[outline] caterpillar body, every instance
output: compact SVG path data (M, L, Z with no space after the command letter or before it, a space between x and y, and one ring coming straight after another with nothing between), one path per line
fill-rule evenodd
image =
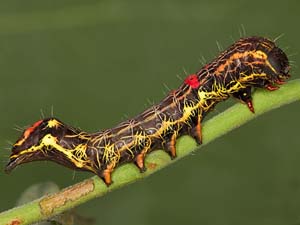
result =
M144 161L146 154L156 149L164 149L172 158L176 158L176 139L184 134L188 134L195 138L199 145L202 141L201 123L207 113L213 109L216 104L229 98L234 97L248 106L249 110L254 113L254 107L252 103L251 93L253 88L264 88L271 91L278 89L281 84L290 77L289 73L290 67L286 54L269 39L261 37L248 37L240 39L217 57L194 74L188 76L179 88L171 92L159 103L151 107L137 116L121 123L113 128L94 133L88 133L67 125L55 118L49 118L38 121L24 131L22 135L13 146L10 160L5 169L7 173L20 164L38 160L50 160L73 169L93 172L105 181L108 186L112 183L111 174L116 167L123 163L134 162L142 173L146 169Z

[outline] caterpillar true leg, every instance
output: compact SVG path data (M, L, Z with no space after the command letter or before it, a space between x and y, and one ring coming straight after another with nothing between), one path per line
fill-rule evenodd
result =
M253 113L255 112L254 107L252 101L252 94L251 96L252 87L247 87L242 89L237 92L236 92L231 95L236 98L245 104L246 104L250 111Z
M274 91L279 89L279 87L274 85L270 83L268 83L265 87L266 89L270 91Z

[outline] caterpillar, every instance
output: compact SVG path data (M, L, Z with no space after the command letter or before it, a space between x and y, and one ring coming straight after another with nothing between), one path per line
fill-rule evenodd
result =
M141 172L146 171L145 158L148 153L156 149L164 149L172 159L176 157L176 141L178 137L187 134L195 138L198 144L202 144L202 137L201 124L206 115L214 108L216 104L232 97L243 103L254 113L254 108L251 95L254 88L263 88L270 91L277 90L289 77L290 66L287 56L274 42L266 38L253 36L241 38L211 62L202 67L199 71L186 77L178 89L172 91L159 103L151 107L135 117L122 122L113 128L93 133L88 133L68 125L53 117L38 121L24 131L22 135L13 146L9 161L5 168L5 172L9 172L17 166L24 163L40 160L49 160L70 168L83 171L89 171L97 175L108 185L112 184L111 174L120 164L134 162Z

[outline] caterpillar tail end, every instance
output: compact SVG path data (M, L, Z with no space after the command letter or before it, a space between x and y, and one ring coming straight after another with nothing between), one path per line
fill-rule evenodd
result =
M16 158L13 158L15 159L10 159L10 160L6 166L5 166L4 170L6 174L12 173L11 172L17 165L19 165L18 160L20 159Z
M18 165L32 161L28 155L24 154L17 155L13 154L10 157L9 161L6 166L5 165L4 171L6 174L10 174Z

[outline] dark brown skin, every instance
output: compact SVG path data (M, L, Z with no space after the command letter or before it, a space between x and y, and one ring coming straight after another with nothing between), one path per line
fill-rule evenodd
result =
M73 169L93 172L103 179L108 186L112 183L111 174L115 167L126 162L134 162L142 172L146 170L144 163L145 156L151 151L158 148L163 148L170 154L171 158L176 158L176 139L186 133L193 136L200 145L202 141L201 123L206 114L214 108L216 104L229 98L233 97L246 104L250 111L254 113L251 94L253 88L262 88L272 91L278 89L281 84L290 77L289 72L290 67L286 54L270 40L262 37L251 37L240 39L209 64L205 65L200 71L187 77L184 82L178 89L171 92L159 103L133 118L121 123L114 128L90 134L79 130L67 125L55 118L50 118L38 121L26 130L13 147L9 162L5 169L8 173L17 166L27 162L39 160L50 160Z

